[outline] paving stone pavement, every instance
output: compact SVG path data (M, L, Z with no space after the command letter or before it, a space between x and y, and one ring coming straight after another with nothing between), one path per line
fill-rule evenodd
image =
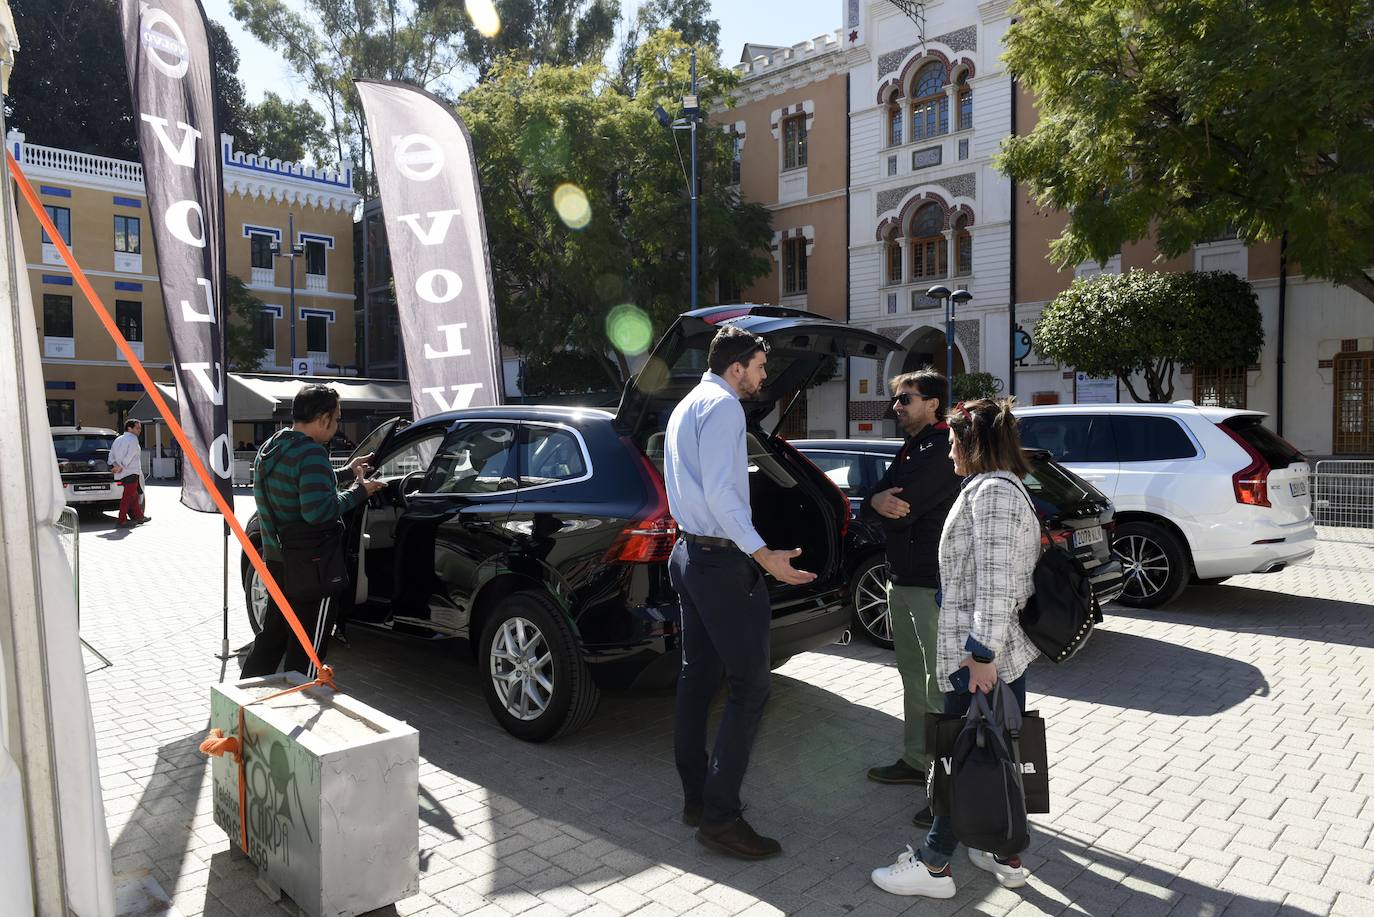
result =
M1033 818L1029 887L1004 891L964 860L955 859L958 896L946 902L894 897L872 887L867 874L919 836L910 824L916 793L865 781L865 768L894 759L900 739L900 684L889 653L861 643L797 656L777 673L745 788L751 821L784 841L785 854L771 862L743 863L708 853L678 821L680 797L671 755L671 697L606 697L588 729L545 746L518 742L494 724L480 695L477 673L455 641L415 642L354 627L351 647L330 650L343 689L420 730L420 894L377 913L433 917L455 914L818 915L962 914L1219 915L1318 914L1374 915L1374 539L1324 540L1312 562L1280 573L1192 589L1165 611L1139 612L1115 606L1087 648L1066 667L1037 663L1029 677L1031 704L1047 717L1054 813ZM149 526L115 531L110 518L87 522L80 537L82 632L114 665L87 656L106 810L118 881L153 877L186 916L295 913L290 903L271 904L253 884L254 869L213 822L208 764L196 749L208 726L209 684L220 678L222 526L180 506L173 486L149 489ZM250 640L239 585L230 588L230 645ZM252 498L240 495L235 505L246 519Z

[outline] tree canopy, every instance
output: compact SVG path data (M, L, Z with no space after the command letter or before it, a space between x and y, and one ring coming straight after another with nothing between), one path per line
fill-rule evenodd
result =
M1017 181L1026 183L1041 203L1069 213L1069 225L1051 249L1057 262L1105 261L1125 243L1155 235L1159 252L1170 258L1231 229L1251 244L1290 235L1288 252L1306 274L1346 285L1374 301L1374 83L1374 0L1073 0L1020 0L1017 21L1007 33L1005 58L1010 71L1034 93L1041 118L1029 134L1007 140L999 164Z
M226 326L225 330L228 370L232 372L258 372L267 351L258 335L257 324L265 303L250 291L245 283L237 275L227 274L226 279Z
M1167 402L1174 400L1173 371L1183 365L1232 368L1257 362L1264 338L1258 302L1249 284L1228 272L1165 273L1136 269L1123 274L1106 274L1079 279L1046 306L1036 328L1036 351L1044 358L1098 377L1118 377L1136 401ZM1145 398L1137 391L1135 375L1144 375Z
M602 59L614 41L621 10L618 0L496 0L495 7L500 19L500 30L493 36L483 35L470 19L465 17L462 28L462 42L467 61L477 70L479 81L485 79L499 58L514 55L526 60L532 67L547 64L565 66L590 63Z
M688 50L675 32L659 32L637 50L644 81L633 99L617 86L600 63L530 69L517 59L497 61L487 79L464 94L458 109L472 131L479 167L503 341L535 360L565 348L615 358L622 382L636 348L607 327L613 308L630 304L636 312L617 312L657 335L688 305L688 200L679 133L663 129L652 114L655 104L674 110L688 80ZM701 278L723 278L741 287L768 271L771 216L764 206L743 202L729 182L730 148L724 133L704 128L698 136L702 194L700 200ZM726 97L736 77L709 53L698 57L701 104L707 108Z

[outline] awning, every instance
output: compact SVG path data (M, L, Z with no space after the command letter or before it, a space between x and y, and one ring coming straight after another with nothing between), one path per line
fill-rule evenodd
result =
M353 377L311 377L307 379L277 375L228 373L229 420L236 422L289 421L293 397L306 384L326 384L338 391L345 420L374 414L409 415L412 411L409 385L406 381L370 379ZM128 419L160 423L161 417L151 397L145 392L128 413ZM156 383L159 391L174 411L177 406L177 393L174 383Z

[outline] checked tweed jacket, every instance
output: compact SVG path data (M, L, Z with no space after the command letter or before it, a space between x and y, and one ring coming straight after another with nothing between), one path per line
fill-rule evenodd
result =
M1033 572L1040 553L1040 526L1021 482L1010 472L997 471L970 476L945 520L939 551L942 596L938 628L937 665L940 687L950 691L948 678L969 654L969 637L994 653L999 676L1006 684L1020 677L1040 652L1020 628L1017 614L1034 591Z

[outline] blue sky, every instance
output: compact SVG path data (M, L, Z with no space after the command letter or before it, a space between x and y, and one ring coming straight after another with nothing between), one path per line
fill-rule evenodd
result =
M713 14L721 23L722 56L727 63L737 62L745 42L779 45L790 45L835 30L841 24L842 0L712 0ZM209 16L226 26L241 56L239 75L245 84L249 101L258 101L268 89L291 98L299 98L303 95L295 78L276 55L247 34L229 13L229 0L201 0ZM622 7L629 8L635 0L622 0Z

